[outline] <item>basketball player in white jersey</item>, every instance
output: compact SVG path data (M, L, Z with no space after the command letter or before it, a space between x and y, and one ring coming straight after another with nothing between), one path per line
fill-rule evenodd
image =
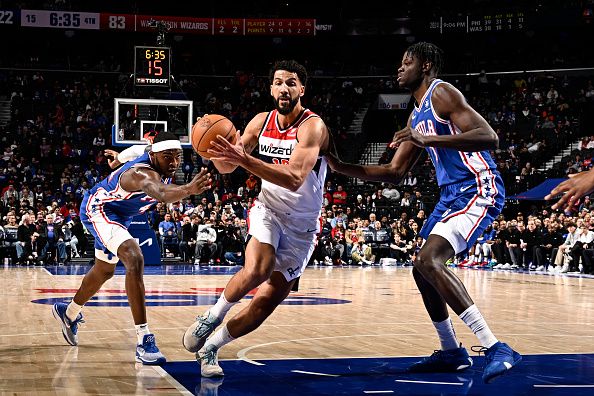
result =
M303 107L300 99L304 94L307 77L306 68L294 61L278 61L271 71L271 92L275 105L275 110L258 114L250 121L241 137L238 132L237 142L234 146L221 137L209 151L215 166L223 173L230 173L239 166L263 179L262 190L249 213L249 233L251 237L245 251L245 265L229 282L216 304L201 316L187 330L183 338L183 345L189 352L195 352L201 367L201 375L207 377L224 375L218 363L218 350L225 344L258 328L263 322L288 295L307 264L313 251L316 235L319 231L319 218L322 205L323 184L326 174L326 161L323 155L329 145L329 133L321 118ZM257 287L258 291L247 307L237 314L207 340L208 337L223 320L230 308L241 300L247 293ZM261 159L257 159L249 154L258 146Z
M455 255L468 251L485 229L500 213L504 205L505 191L501 177L489 152L497 147L499 138L483 117L470 107L458 89L438 78L442 65L442 50L433 44L423 42L412 45L405 51L398 73L399 86L410 90L415 100L415 106L409 118L407 127L395 134L392 147L399 146L390 164L373 166L343 163L334 156L328 156L331 169L352 177L394 183L399 182L414 165L423 149L427 151L436 169L441 199L419 233L426 241L414 262L413 276L440 339L441 349L430 356L412 365L408 370L416 372L457 372L470 368L473 362L456 337L447 307L451 308L478 338L486 357L482 380L487 383L504 374L521 361L521 355L496 338L459 278L443 264Z

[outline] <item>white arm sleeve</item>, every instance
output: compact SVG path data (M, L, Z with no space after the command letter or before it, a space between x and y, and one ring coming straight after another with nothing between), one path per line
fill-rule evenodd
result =
M147 147L147 145L134 145L130 147L118 154L117 158L120 163L125 163L129 161L133 160L139 157L144 154Z

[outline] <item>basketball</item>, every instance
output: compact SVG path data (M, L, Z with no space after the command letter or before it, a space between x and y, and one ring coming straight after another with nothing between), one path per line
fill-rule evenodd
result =
M191 139L194 150L203 158L210 158L210 154L206 151L211 147L211 142L216 139L219 134L227 140L234 144L236 140L236 129L231 121L227 118L221 115L215 114L208 114L198 120L192 128Z

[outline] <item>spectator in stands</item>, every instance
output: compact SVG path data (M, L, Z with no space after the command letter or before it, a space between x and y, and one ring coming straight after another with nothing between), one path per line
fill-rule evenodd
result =
M343 206L347 204L348 195L346 191L343 190L343 186L338 184L336 189L332 194L332 204L335 205Z
M13 259L18 257L18 253L16 245L18 244L18 226L15 213L11 211L7 216L7 222L4 226L4 238L3 245L9 256Z
M577 229L575 223L569 222L567 225L567 235L564 243L559 246L556 253L554 262L555 266L554 271L556 272L563 273L568 272L569 268L569 260L572 259L569 253L578 239Z
M536 247L541 245L543 236L541 231L536 226L536 224L533 218L529 218L527 222L528 227L524 232L522 236L522 240L520 246L523 252L523 265L524 269L529 270L534 270L538 267L534 261L533 254Z
M259 182L257 177L252 174L250 174L245 182L245 186L248 193L250 193L255 194L258 190L259 192L258 186Z
M369 265L375 263L375 257L372 253L372 248L368 245L363 242L358 242L353 243L351 254L352 263L356 265L361 265L365 264Z
M21 223L17 230L17 238L18 242L15 246L16 248L17 259L20 264L24 264L27 260L33 253L32 236L36 229L33 223L33 219L31 214L25 213L22 217Z
M420 230L427 219L425 213L426 212L422 209L420 209L419 211L418 209L417 215L412 219L410 220L414 220Z
M402 184L409 189L410 189L414 188L417 184L417 180L416 176L413 175L412 171L408 171L406 178L405 177L402 183Z
M411 205L410 193L406 191L405 193L404 191L404 195L400 203L400 206L404 209L402 210L407 210Z
M371 198L373 201L373 206L376 210L379 208L386 207L391 204L389 202L383 194L383 189L379 188L372 194Z
M549 266L549 261L553 260L552 253L554 248L561 245L563 242L563 236L557 229L554 224L549 224L544 233L540 244L535 247L534 256L534 262L537 271L544 271L549 270L553 271L554 266Z
M43 244L41 252L39 256L41 260L45 260L48 264L52 264L56 262L62 266L65 262L67 257L66 248L64 237L61 226L61 220L56 218L56 220L52 214L46 214L44 223L41 223L38 229L39 236L39 243Z
M374 221L372 231L372 248L375 255L377 259L389 256L390 235L387 229L383 227L381 221Z
M70 219L67 221L62 222L62 231L64 235L64 242L66 246L68 252L68 248L70 252L70 257L80 257L78 250L78 240L77 236L73 233L72 228L74 225L74 221Z
M422 199L422 196L420 191L416 190L413 197L412 198L411 203L413 208L418 211L421 210L425 210L425 204Z
M356 201L354 205L354 213L355 215L363 218L368 216L368 207L366 203L361 194L357 194Z
M402 239L399 233L393 233L393 240L389 247L390 247L390 258L396 259L397 263L401 264L410 262L410 256L409 252L412 247L412 243L406 243L408 242Z
M196 237L198 230L198 224L193 220L198 218L198 216L194 215L191 217L186 215L183 219L183 223L181 227L180 236L180 255L183 261L188 262L193 262L193 252L195 251Z
M333 213L335 213L335 215L331 220L331 224L333 228L336 227L338 222L339 222L343 225L348 223L348 217L344 211L341 207L336 207L334 204L332 208L333 209Z
M570 255L572 259L570 261L568 271L571 272L576 272L580 269L578 267L583 254L584 250L592 247L594 240L594 232L589 230L587 225L581 224L579 228L576 232L577 238L573 246L570 250Z
M83 256L87 249L87 240L84 227L81 220L79 216L72 216L72 223L71 230L73 235L77 240L77 248L78 252L81 257Z
M232 265L244 265L244 256L245 246L243 238L240 229L235 227L229 228L224 243L225 249L224 258L226 262Z
M217 241L217 234L214 228L212 219L208 218L203 225L199 225L196 241L195 264L200 264L204 260L210 264L214 264L214 258L217 248L216 239Z
M2 199L5 205L8 205L11 197L16 200L18 200L18 193L16 190L13 182L9 183L8 187L4 192L2 196Z
M525 230L525 224L521 221L512 221L512 228L510 229L507 241L507 245L510 255L512 263L512 268L515 269L522 267L524 262L524 252L525 252L521 246L522 241Z
M164 216L164 220L159 223L158 228L159 235L161 244L161 255L165 258L168 249L169 249L173 246L178 244L177 230L174 222L170 213L166 213Z

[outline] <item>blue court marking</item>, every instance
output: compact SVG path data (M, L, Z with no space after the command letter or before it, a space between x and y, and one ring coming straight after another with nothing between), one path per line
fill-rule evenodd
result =
M204 295L192 294L168 294L160 295L148 294L145 296L146 306L206 306L214 305L221 294ZM280 305L302 305L345 304L352 301L341 299L325 298L306 296L299 296L289 295ZM103 307L125 307L129 306L126 295L103 295L99 296L93 296L84 306ZM72 296L66 297L57 297L37 299L31 301L31 303L52 305L59 302L68 303L72 300ZM250 300L254 296L247 296L243 298Z
M203 266L187 264L172 264L174 265L145 266L144 271L144 275L232 275L238 272L243 267L239 266ZM90 269L92 265L69 265L67 266L49 266L45 268L53 275L85 275ZM115 270L115 275L125 275L125 269L122 265L118 265Z
M239 360L220 361L226 376L219 379L200 378L199 367L196 361L166 363L162 368L188 390L197 395L237 395L355 395L378 394L407 395L491 395L495 396L538 395L566 395L577 396L594 394L594 354L561 354L557 355L524 355L522 362L508 373L490 384L484 384L481 377L484 357L473 357L475 363L472 368L458 374L433 373L429 374L412 374L405 372L408 366L420 358L355 358L321 359L257 360L264 366L258 366ZM581 387L557 387L560 385L581 385Z

